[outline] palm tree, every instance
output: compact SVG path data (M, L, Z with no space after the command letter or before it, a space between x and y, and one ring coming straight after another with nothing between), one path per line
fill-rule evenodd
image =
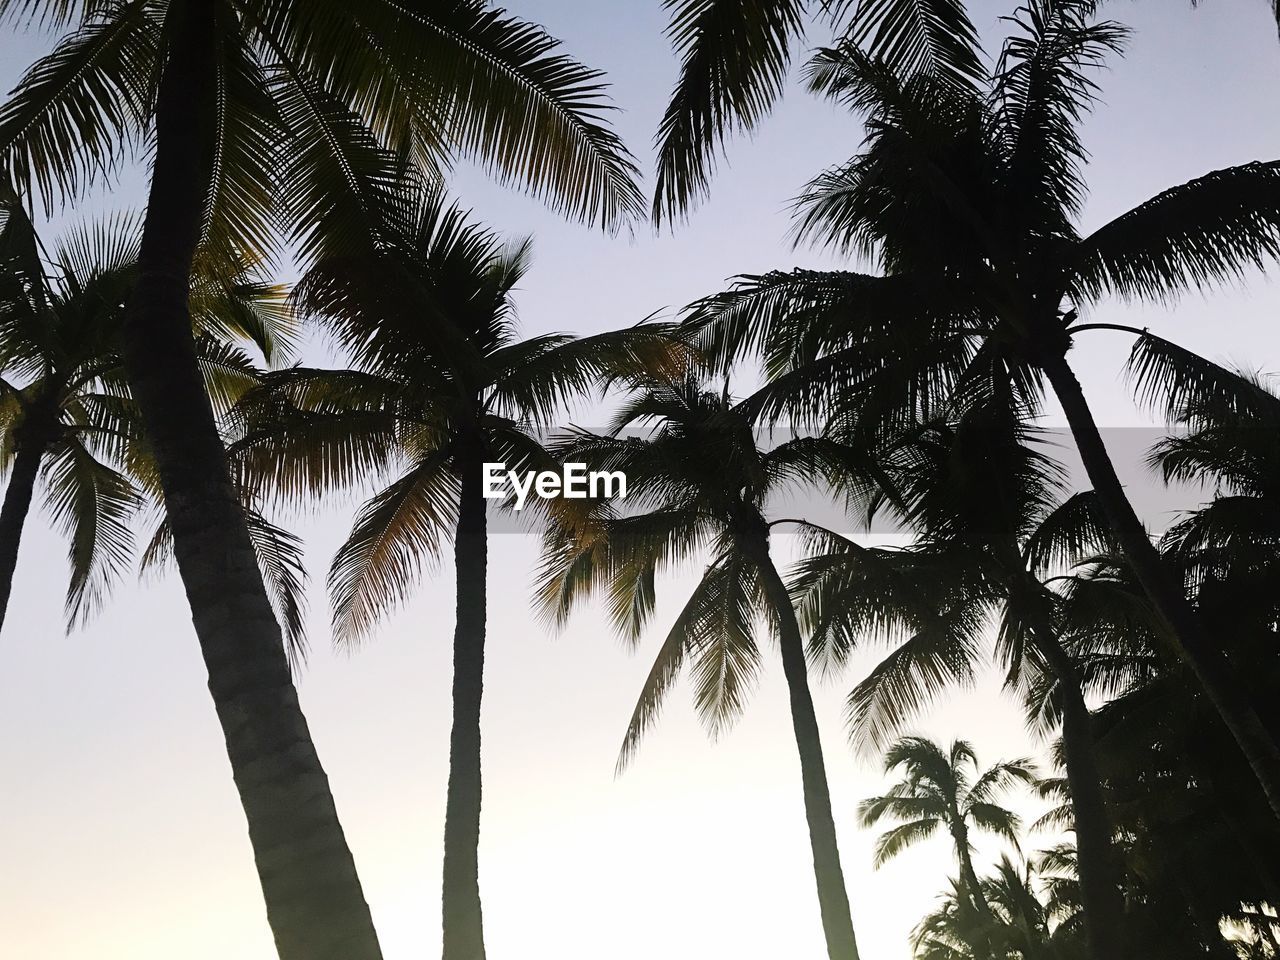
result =
M713 734L721 730L739 713L762 662L757 633L762 620L777 640L789 695L792 725L799 757L817 890L828 953L833 960L853 960L857 951L840 860L817 721L808 682L804 643L787 588L770 553L770 530L790 519L765 520L768 495L790 482L813 482L817 476L850 475L865 466L868 488L874 483L874 466L852 450L823 437L801 438L761 450L747 414L752 398L734 403L726 390L711 393L692 374L681 379L655 378L639 385L604 436L581 431L556 447L557 456L597 471L620 471L628 478L625 517L605 503L583 518L560 515L550 536L539 595L553 623L563 624L575 603L596 591L607 591L609 611L620 633L637 644L654 608L657 572L709 551L712 558L664 640L643 688L623 742L618 767L630 761L644 733L655 721L666 693L688 662L700 715Z
M153 469L124 378L119 351L124 305L136 280L139 221L124 215L73 229L47 254L22 206L13 200L0 206L0 441L12 472L0 514L0 625L4 621L23 527L39 480L43 475L49 511L70 542L71 575L65 612L70 626L89 619L132 558L134 539L129 523L154 489ZM192 300L197 354L207 389L223 407L258 376L252 360L229 339L251 339L271 362L291 339L289 316L281 311L283 288L253 278L248 263L237 277L199 277Z
M1036 773L1029 759L1002 761L981 772L972 744L963 740L954 740L948 751L925 737L910 736L899 739L884 753L885 774L902 773L902 778L883 795L867 798L859 804L859 820L864 827L877 826L886 818L901 821L878 838L874 859L877 868L912 845L945 829L951 836L965 894L976 913L990 918L990 909L985 900L972 861L971 828L991 832L1017 846L1021 822L1017 815L997 803L1000 795L1015 783L1032 783Z
M1028 863L1020 867L1003 855L994 874L982 882L983 895L993 911L985 917L977 917L962 908L963 897L958 883L912 932L912 946L916 960L980 960L991 957L1025 960L1083 960L1088 956L1069 914L1062 917L1052 901L1046 903L1036 894L1036 882L1048 879L1035 864Z
M124 322L124 366L157 462L177 558L248 825L278 952L284 960L373 960L382 954L333 799L297 700L277 621L253 559L253 546L196 362L187 307L193 260L201 240L220 258L271 247L273 222L288 223L292 245L307 262L320 253L366 245L399 207L398 175L407 162L436 176L455 152L480 157L503 179L525 185L571 216L614 226L640 206L631 158L599 116L606 107L599 74L554 51L557 42L540 29L472 0L423 5L269 0L129 0L114 4L36 0L0 8L9 16L70 28L55 50L32 66L0 113L0 161L23 189L32 184L47 197L71 191L133 146L151 145L153 164L136 284Z
M1169 658L1159 623L1125 563L1104 555L1084 565L1064 582L1060 622L1088 693L1105 703L1093 714L1096 762L1106 781L1108 804L1116 829L1114 849L1121 863L1127 940L1157 955L1227 957L1221 923L1239 913L1241 903L1273 902L1280 893L1280 828L1248 766L1184 664ZM1274 682L1275 644L1273 602L1235 584L1216 584L1209 578L1196 593L1198 611L1211 629L1234 636L1231 656L1259 693ZM1067 783L1053 780L1043 786L1060 803L1071 798ZM1061 827L1072 818L1060 805L1044 818L1047 825ZM1278 716L1273 706L1263 716L1274 725ZM1170 553L1169 564L1178 566L1177 553Z
M835 46L853 46L897 72L925 72L942 83L963 89L983 81L985 73L976 31L962 0L784 0L662 0L671 15L667 33L680 60L680 72L656 135L659 157L652 216L656 222L678 218L708 192L717 157L732 134L751 131L758 126L782 94L795 47L804 39L809 18L816 15L835 33ZM1099 5L1099 0L1065 4L1090 13ZM1280 28L1280 0L1265 0L1272 9ZM1025 8L1034 16L1036 4Z
M798 234L879 262L880 274L799 271L744 278L737 288L696 304L689 319L720 366L745 353L761 351L777 380L757 406L761 412L820 413L861 423L897 422L992 396L1012 396L1020 408L1038 410L1047 385L1062 406L1096 496L1129 563L1280 815L1280 749L1145 530L1124 490L1067 354L1075 338L1097 328L1126 330L1145 344L1142 330L1079 321L1079 312L1105 296L1157 301L1227 279L1280 254L1280 161L1252 163L1208 174L1155 197L1084 237L1074 228L1085 196L1078 122L1092 104L1095 87L1089 73L1122 45L1123 27L1089 19L1093 4L1077 0L1033 0L1014 17L1016 29L982 88L963 89L924 72L902 71L847 44L818 54L811 66L811 85L866 115L868 137L860 155L813 180L801 204ZM1155 378L1146 385L1159 391L1169 384Z
M294 367L267 376L263 388L246 396L238 408L244 434L232 450L247 486L291 499L362 482L378 472L390 479L360 510L329 571L334 637L339 644L355 644L415 588L425 557L438 557L452 537L457 585L452 726L443 869L443 954L446 960L470 960L484 956L478 857L481 809L481 704L486 635L487 521L483 477L486 462L504 463L511 470L557 467L534 431L547 429L567 401L612 377L670 366L683 352L658 326L648 325L582 338L552 333L520 341L516 333L512 290L529 268L530 242L506 244L437 196L424 198L410 230L370 256L322 259L305 275L296 292L299 307L347 348L355 365L346 371Z
M1112 547L1104 518L1091 492L1066 496L1063 469L1036 446L1042 439L1025 426L1026 414L1008 399L973 408L954 420L944 418L912 427L880 457L897 495L895 507L917 536L910 548L866 547L830 533L817 532L818 551L801 563L791 586L815 656L837 670L869 631L900 641L855 689L848 701L854 736L876 748L946 685L969 681L990 637L1011 686L1044 677L1029 709L1036 725L1049 731L1061 722L1066 766L1071 784L1072 822L1080 840L1085 917L1093 950L1098 957L1122 956L1124 923L1119 873L1112 845L1114 831L1099 774L1082 670L1072 650L1072 628L1053 589L1074 563ZM1099 611L1077 601L1071 617L1092 630Z

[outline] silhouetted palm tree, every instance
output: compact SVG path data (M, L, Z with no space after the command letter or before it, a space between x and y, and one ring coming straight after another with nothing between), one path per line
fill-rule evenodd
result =
M1045 879L1032 863L1020 867L1003 855L994 875L982 881L983 896L992 908L986 917L977 917L962 908L962 895L958 883L912 932L912 945L916 960L985 960L996 957L1006 960L1085 960L1089 956L1068 912L1064 917L1060 904L1042 901L1035 888L1037 882Z
M43 477L49 514L68 539L71 574L66 609L69 626L85 620L96 611L133 556L134 536L129 524L150 494L159 495L150 458L121 368L120 335L125 305L136 278L140 221L125 215L70 229L50 252L45 250L20 203L0 204L0 436L6 467L13 466L0 515L0 625L4 621L23 527L39 480ZM256 380L259 370L229 338L252 340L269 360L276 359L292 335L281 288L254 278L246 263L239 275L197 278L193 301L196 352L205 384L222 408ZM270 528L254 526L259 535Z
M917 537L909 548L865 547L835 534L815 532L816 554L802 561L792 584L814 655L835 670L869 634L895 641L893 650L857 685L848 702L854 736L877 749L947 686L969 682L991 644L1012 686L1044 677L1029 708L1036 727L1050 730L1062 723L1065 764L1072 784L1073 821L1081 846L1085 916L1097 956L1122 956L1124 923L1118 867L1112 846L1114 828L1106 807L1082 673L1056 587L1075 564L1111 547L1105 519L1091 492L1067 496L1064 470L1037 446L1045 439L1025 426L1026 414L1008 399L975 407L956 419L921 423L880 454L885 472L897 493L895 508ZM1078 600L1071 615L1090 629L1097 612Z
M367 245L399 208L398 176L406 162L435 176L456 152L476 156L505 179L527 186L572 216L616 226L639 209L630 156L599 118L606 107L599 74L553 51L558 43L543 31L475 0L419 5L278 0L128 0L118 3L36 0L3 6L9 16L70 29L58 46L29 70L0 112L0 161L24 190L31 184L48 197L73 189L132 145L154 145L150 193L140 253L139 277L124 321L125 367L159 470L177 558L246 817L278 951L284 960L375 960L382 955L359 879L293 686L280 632L252 555L252 539L229 477L224 449L198 373L187 305L193 259L202 239L219 258L272 246L272 225L283 222L301 258Z
M866 799L859 804L859 820L864 827L876 826L888 818L900 823L880 836L876 844L875 863L877 867L914 844L945 830L951 836L965 894L977 914L990 918L990 912L972 862L971 829L990 832L1017 846L1021 819L998 803L1001 794L1017 783L1028 784L1035 780L1035 769L1029 759L1002 761L981 772L971 743L956 739L947 750L925 737L913 736L899 739L885 752L883 763L886 774L902 773L902 779L893 785L886 794Z
M558 467L534 431L547 429L567 401L615 377L676 364L684 351L652 324L583 338L557 334L517 339L512 292L529 267L530 241L508 245L435 195L422 200L410 230L370 255L323 258L305 275L297 290L298 307L348 348L355 366L345 371L296 367L268 375L263 389L247 396L238 409L245 434L232 449L247 486L292 499L382 476L391 481L362 506L330 569L334 638L340 645L357 643L416 587L425 560L437 558L452 537L456 565L457 613L454 638L453 721L444 842L443 895L444 957L466 958L484 955L478 860L481 802L481 701L486 638L487 528L483 464L496 461L512 471Z
M734 403L726 393L709 392L693 377L680 380L652 380L624 404L609 435L580 433L556 448L559 457L602 471L622 471L628 482L623 516L603 504L591 515L569 524L564 515L550 537L540 596L552 620L563 623L575 602L595 591L607 592L609 611L619 631L636 644L652 614L658 572L708 551L712 558L664 640L641 693L622 746L620 767L631 757L677 676L687 667L694 682L697 710L713 732L722 729L741 709L762 660L758 643L760 620L777 639L788 690L821 914L829 956L835 960L854 960L857 952L839 853L818 727L808 682L804 643L788 592L770 552L770 527L793 520L766 520L766 498L791 481L813 482L816 476L854 475L860 457L826 438L797 439L761 450L742 402ZM621 436L630 427L641 435Z
M1252 163L1215 172L1155 197L1084 237L1075 228L1085 195L1079 122L1094 100L1091 72L1122 44L1123 27L1089 19L1093 4L1068 0L1036 0L1021 9L995 69L979 90L941 83L933 74L899 70L848 45L821 52L811 64L811 84L866 116L868 137L862 153L814 180L801 203L800 235L879 262L882 275L801 271L746 278L737 289L699 303L688 318L719 365L752 350L762 352L776 381L757 406L766 416L784 410L858 422L864 430L966 406L983 398L1010 396L1021 409L1038 410L1048 385L1065 413L1094 490L1125 556L1280 815L1280 751L1215 641L1208 636L1174 571L1162 562L1124 490L1067 355L1075 337L1107 325L1079 322L1079 312L1105 296L1157 301L1231 278L1280 254L1280 162Z
M708 192L718 153L733 134L753 131L767 115L783 91L795 49L804 42L810 17L818 17L836 37L835 45L854 47L898 73L925 73L944 85L968 90L982 83L986 72L976 30L961 0L662 0L671 15L667 33L681 64L678 78L657 131L658 167L652 214L655 221L677 219ZM1100 0L1056 0L1029 4L1019 10L1032 18L1056 8L1092 15ZM1280 0L1264 0L1273 12L1280 28Z

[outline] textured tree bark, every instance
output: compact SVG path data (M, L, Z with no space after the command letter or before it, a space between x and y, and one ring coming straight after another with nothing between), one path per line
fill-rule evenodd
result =
M0 511L0 630L6 617L23 529L33 496L35 484L46 447L51 435L52 424L38 421L49 419L43 404L36 402L28 412L26 420L17 430L15 459Z
M444 960L483 960L485 953L479 880L478 853L482 796L481 763L481 710L486 622L487 537L486 508L482 487L482 454L462 458L460 504L455 540L457 609L454 640L453 715L444 843L442 906Z
M1110 458L1079 383L1064 356L1041 360L1041 365L1063 407L1085 467L1114 532L1141 585L1178 644L1180 652L1241 749L1265 793L1272 810L1280 818L1280 749L1262 722L1226 658L1206 634L1182 588L1169 573L1127 497Z
M793 728L801 765L803 792L822 922L830 960L858 960L858 952L839 852L819 731L808 680L804 643L787 588L770 557L767 534L750 531L738 538L759 570L766 595L778 628L780 649L789 696Z
M378 941L327 782L298 702L277 623L265 592L243 514L230 483L225 453L195 359L188 303L191 264L200 236L212 162L216 68L214 0L187 0L168 9L177 18L159 92L154 166L141 248L138 282L127 311L124 330L126 370L158 467L177 558L254 851L269 920L281 960L381 960Z
M1083 695L1078 670L1056 639L1033 630L1034 644L1044 657L1060 686L1063 712L1062 736L1065 764L1075 826L1079 878L1086 937L1093 960L1123 960L1127 957L1125 912L1118 855L1114 843L1114 828L1107 809L1101 778L1096 762L1091 716Z

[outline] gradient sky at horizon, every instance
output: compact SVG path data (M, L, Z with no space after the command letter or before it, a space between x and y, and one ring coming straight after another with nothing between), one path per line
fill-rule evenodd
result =
M530 615L528 577L537 557L532 538L504 533L491 549L490 639L485 708L485 798L481 866L490 957L572 960L708 957L815 960L824 955L781 673L770 659L746 715L717 745L707 742L681 686L627 774L614 778L615 753L651 656L690 581L686 575L663 583L655 627L637 655L621 651L596 608L584 610L554 639ZM270 960L274 955L245 831L180 585L175 576L125 586L88 629L63 635L64 547L36 511L23 544L0 661L0 955L9 960ZM439 863L447 757L453 581L446 562L367 647L337 654L329 649L323 573L351 518L351 503L330 503L297 519L312 570L311 661L299 678L301 695L390 960L430 957L439 951ZM594 332L628 324L719 288L731 274L834 261L789 247L787 202L813 172L854 152L862 131L846 114L793 88L755 138L734 140L707 202L677 232L612 238L568 224L463 165L452 190L496 229L535 236L535 263L517 298L525 332ZM1095 226L1165 188L1222 166L1280 156L1280 44L1263 0L1212 0L1193 12L1184 0L1115 0L1104 9L1135 28L1129 55L1101 77L1103 102L1086 126L1092 191L1085 227ZM866 656L848 676L820 684L817 696L855 925L867 960L907 960L907 934L945 885L951 858L942 838L873 873L872 833L855 827L855 804L884 783L870 760L854 756L844 738L840 707ZM609 74L621 133L651 175L651 137L675 74L659 0L508 0L513 13L544 24L575 56ZM1261 280L1162 309L1105 305L1096 316L1146 326L1219 360L1276 367L1276 288ZM916 727L934 736L972 738L984 762L1040 751L994 676L924 716ZM1127 343L1102 333L1071 354L1102 424L1117 427L1147 423L1119 376ZM46 40L6 28L0 35L0 86L7 90ZM143 175L137 169L83 206L94 211L141 206ZM974 19L990 38L1012 3L974 0Z

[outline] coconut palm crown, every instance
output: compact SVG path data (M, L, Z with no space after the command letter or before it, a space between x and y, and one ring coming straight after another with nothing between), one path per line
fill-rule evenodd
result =
M1095 4L1078 0L1032 0L1010 17L1013 31L984 81L970 88L943 82L929 72L904 70L849 43L819 52L810 63L810 86L850 107L865 119L866 141L858 155L814 179L798 203L797 235L877 265L880 272L793 271L743 278L735 289L696 303L687 318L717 365L747 354L761 354L774 379L757 404L761 414L833 418L852 430L873 431L999 398L1035 414L1050 388L1067 417L1092 487L1124 556L1280 814L1280 749L1189 601L1177 575L1162 560L1128 498L1067 355L1075 339L1098 328L1136 336L1133 367L1141 390L1167 390L1178 368L1142 361L1162 344L1137 330L1082 320L1080 315L1106 297L1163 302L1188 291L1230 281L1280 256L1280 161L1260 161L1213 172L1156 196L1087 234L1077 228L1086 194L1080 122L1095 100L1094 74L1123 44L1125 28L1094 16Z

